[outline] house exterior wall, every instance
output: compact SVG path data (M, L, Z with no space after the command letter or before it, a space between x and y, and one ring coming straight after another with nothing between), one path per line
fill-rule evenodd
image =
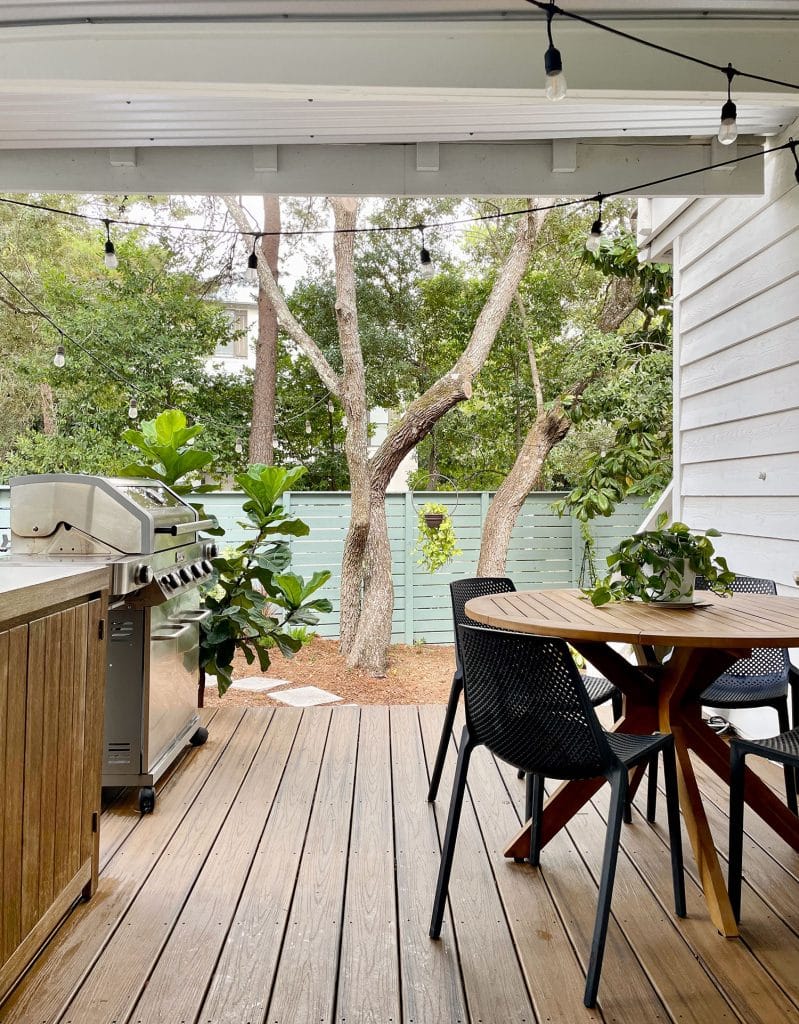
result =
M697 528L717 527L723 534L716 545L738 572L774 578L785 593L799 593L793 574L799 573L799 190L790 153L782 152L766 158L766 195L755 199L697 200L668 231L675 273L675 515ZM657 224L649 241L654 255L658 254Z
M673 218L658 225L650 206L651 232L644 241L655 259L671 253L675 274L674 441L675 445L674 516L701 530L714 526L724 534L714 543L736 572L775 579L782 594L799 596L795 575L799 574L799 192L790 151L765 157L765 195L758 198L698 199ZM742 731L764 734L771 728L770 712L759 712L756 717L731 716Z

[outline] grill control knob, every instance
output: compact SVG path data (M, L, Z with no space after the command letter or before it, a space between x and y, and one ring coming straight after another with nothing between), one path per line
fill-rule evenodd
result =
M152 568L148 563L143 563L136 566L134 570L133 577L134 582L139 585L144 586L152 582L154 576Z
M212 563L207 559L203 559L200 564L203 571L206 575L210 575L214 570Z
M191 582L192 576L188 568L187 569L185 566L180 568L179 573L180 578L182 582L186 583Z
M190 568L194 578L198 579L203 576L203 571L199 563L193 563Z
M209 542L204 545L203 550L204 558L210 560L219 556L219 548L216 542Z
M159 581L162 587L164 587L167 589L172 589L173 585L170 580L168 575L163 575Z
M166 577L167 582L170 587L175 588L180 585L180 581L176 573L170 572Z

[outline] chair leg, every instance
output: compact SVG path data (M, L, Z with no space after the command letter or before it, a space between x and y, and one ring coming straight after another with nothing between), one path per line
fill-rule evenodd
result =
M438 939L440 935L447 895L459 822L465 789L469 761L473 747L468 728L464 726L462 734L442 853L429 934L431 939Z
M784 772L786 795L786 801L789 808L795 815L799 814L797 803L796 776L794 766L784 765ZM775 705L778 715L779 729L780 733L789 731L790 725L787 696Z
M524 770L524 769L518 769L517 772L517 778L521 780L524 779L526 774Z
M623 711L623 695L620 690L614 689L611 698L611 702L614 721L618 721L622 717Z
M793 728L799 728L799 681L797 678L796 670L792 670L789 677L790 681L791 709L791 719ZM794 777L795 791L799 793L799 767L794 770Z
M583 1003L589 1008L595 1006L602 965L617 861L622 819L627 798L628 781L626 769L613 772L611 779L611 796L595 924Z
M541 840L541 821L544 798L544 777L539 774L527 774L525 807L527 819L532 819L532 824L530 836L530 850L529 861L532 866L538 866L540 862Z
M453 679L445 714L443 726L435 761L431 776L427 798L428 802L433 802L436 798L445 761L451 733L460 696L463 689L463 678L456 672Z
M730 759L730 799L728 891L736 922L740 921L744 816L745 757L745 753L733 743L731 747Z
M658 788L658 756L654 755L650 760L648 764L648 776L646 817L650 823L654 823L656 819L656 812Z
M672 869L675 912L678 917L686 917L686 905L682 843L680 821L679 799L674 742L670 742L663 750L664 772L668 824ZM650 773L652 770L652 762L650 762ZM653 758L655 765L657 759Z

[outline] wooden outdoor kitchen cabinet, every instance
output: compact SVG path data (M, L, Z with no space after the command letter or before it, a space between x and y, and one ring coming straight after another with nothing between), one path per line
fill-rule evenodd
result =
M93 895L98 871L100 792L106 665L106 628L109 569L4 565L0 559L0 907L0 1002L76 900Z

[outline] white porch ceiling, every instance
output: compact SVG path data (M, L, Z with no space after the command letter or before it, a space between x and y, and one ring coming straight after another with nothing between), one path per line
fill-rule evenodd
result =
M556 28L569 85L569 98L557 105L543 99L544 18L524 0L181 0L31 0L25 3L0 0L0 185L1 189L72 186L85 172L87 189L170 191L203 190L203 167L217 190L225 151L277 146L267 163L282 168L274 186L293 192L290 165L307 191L324 191L326 147L333 147L340 191L379 190L374 169L386 160L387 190L403 187L408 144L434 142L455 147L465 173L445 179L461 191L485 191L490 167L500 194L517 182L515 142L531 146L531 165L549 174L561 171L535 147L550 140L575 140L578 170L589 152L611 153L624 166L657 177L653 141L664 148L694 146L689 158L708 164L725 88L724 76L559 18ZM569 8L609 18L662 44L787 80L798 78L799 0L689 3L673 0L632 4L575 0ZM799 93L739 79L734 83L741 131L749 142L781 132L799 117ZM740 193L759 187L749 167L715 178L714 188ZM253 151L234 158L240 188L264 186ZM568 190L556 177L540 184L542 194ZM589 143L613 140L614 146L592 152ZM437 191L436 171L428 173L429 191ZM302 167L312 166L321 179L310 179ZM146 150L158 150L159 159L143 160ZM663 163L684 167L684 156ZM389 160L386 147L399 147Z

